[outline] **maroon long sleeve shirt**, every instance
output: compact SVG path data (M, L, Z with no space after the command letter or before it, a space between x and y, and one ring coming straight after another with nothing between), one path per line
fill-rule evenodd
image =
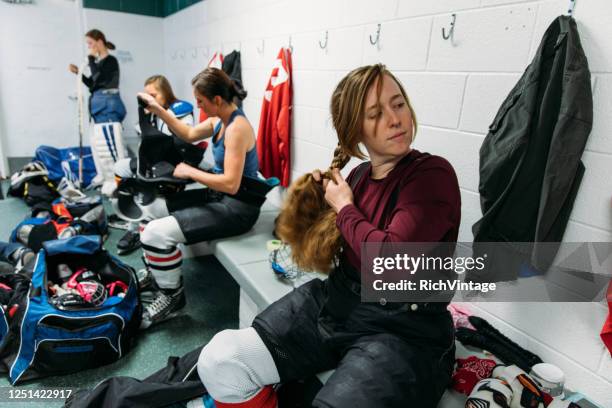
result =
M412 150L385 178L377 180L371 178L371 165L367 168L353 189L354 204L343 207L337 216L336 224L345 240L344 254L351 265L360 270L361 242L452 242L457 240L460 222L461 202L457 177L450 163L443 158ZM385 206L396 188L400 188L397 198L396 205L385 214ZM350 184L355 175L354 171L349 174L347 180Z

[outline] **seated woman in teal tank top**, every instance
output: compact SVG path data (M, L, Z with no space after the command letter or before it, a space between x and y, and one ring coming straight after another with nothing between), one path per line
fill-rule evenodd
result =
M213 137L214 174L207 173L183 163L177 166L174 175L179 178L190 179L205 185L217 191L230 194L235 194L239 187L242 176L256 177L258 169L256 146L256 137L253 129L245 115L236 105L233 101L235 97L241 99L246 98L246 91L237 87L235 83L222 70L214 68L208 68L193 78L194 96L198 105L208 116L207 120L192 127L173 118L147 94L142 93L138 95L149 103L148 109L165 122L175 135L190 143L204 140Z
M178 178L190 179L208 188L188 190L166 197L166 213L147 224L141 234L141 241L144 254L145 266L138 274L142 302L146 301L141 328L146 328L176 315L186 304L181 275L182 255L178 244L213 240L241 234L250 230L256 221L267 190L263 192L257 177L258 165L255 133L247 118L234 102L234 98L244 99L246 92L240 88L221 70L208 67L192 80L194 95L198 105L208 116L207 120L192 127L167 113L150 95L142 93L138 95L148 103L147 109L164 121L175 135L187 142L196 142L212 137L214 167L212 173L183 163L177 164L173 175Z
M225 136L222 131L223 123L220 119L216 125L214 131L212 151L214 160L214 164L213 171L218 174L222 174L224 172L225 148ZM242 174L248 177L257 178L257 173L259 169L258 158L256 146L253 146L246 154L244 169ZM246 117L243 111L239 108L238 108L232 112L226 128L239 116Z

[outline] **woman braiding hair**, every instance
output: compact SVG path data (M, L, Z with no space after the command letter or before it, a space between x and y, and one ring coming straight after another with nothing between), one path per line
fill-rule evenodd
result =
M364 109L365 95L372 83L382 75L387 75L399 84L397 80L382 64L359 68L353 71L339 83L332 96L330 109L332 114L333 125L336 130L339 142L328 170L322 174L318 171L304 175L292 184L276 224L276 234L292 247L292 261L302 270L330 273L334 259L341 249L343 242L342 236L336 225L336 212L325 199L325 188L328 180L342 179L338 174L350 160L351 156L361 159L366 158L359 147L363 125L359 118ZM404 89L399 85L399 91L405 102L405 110L411 115L410 132L410 144L417 132L416 116ZM380 95L381 89L379 84L376 89L376 94ZM327 181L321 182L321 177Z
M442 158L410 148L416 131L415 115L402 85L382 64L357 68L341 80L332 96L331 112L339 143L330 167L326 172L315 171L296 180L291 187L277 224L277 233L291 245L295 260L301 268L329 272L327 280L314 279L295 289L259 314L249 329L220 331L202 350L198 364L199 375L218 408L276 407L278 402L274 384L306 379L326 370L337 369L307 406L320 407L436 407L449 382L454 364L454 328L446 303L361 303L361 243L376 242L454 242L457 238L460 220L460 198L457 178L450 164ZM345 181L340 172L351 157L365 158L358 145L364 145L370 160L353 170Z

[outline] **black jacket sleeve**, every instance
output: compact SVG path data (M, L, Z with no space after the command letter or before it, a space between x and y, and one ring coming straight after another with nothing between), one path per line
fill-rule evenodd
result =
M91 76L87 76L83 75L82 78L83 83L84 83L91 91L93 87L96 80L99 76L100 72L98 65L96 62L95 57L91 55L88 56L88 61L91 72Z

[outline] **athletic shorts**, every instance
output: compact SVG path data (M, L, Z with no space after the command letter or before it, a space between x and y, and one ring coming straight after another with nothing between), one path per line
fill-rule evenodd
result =
M177 220L186 239L188 244L240 235L249 231L257 221L260 213L260 207L244 202L207 188L201 189L188 190L171 195L166 199L168 210Z

